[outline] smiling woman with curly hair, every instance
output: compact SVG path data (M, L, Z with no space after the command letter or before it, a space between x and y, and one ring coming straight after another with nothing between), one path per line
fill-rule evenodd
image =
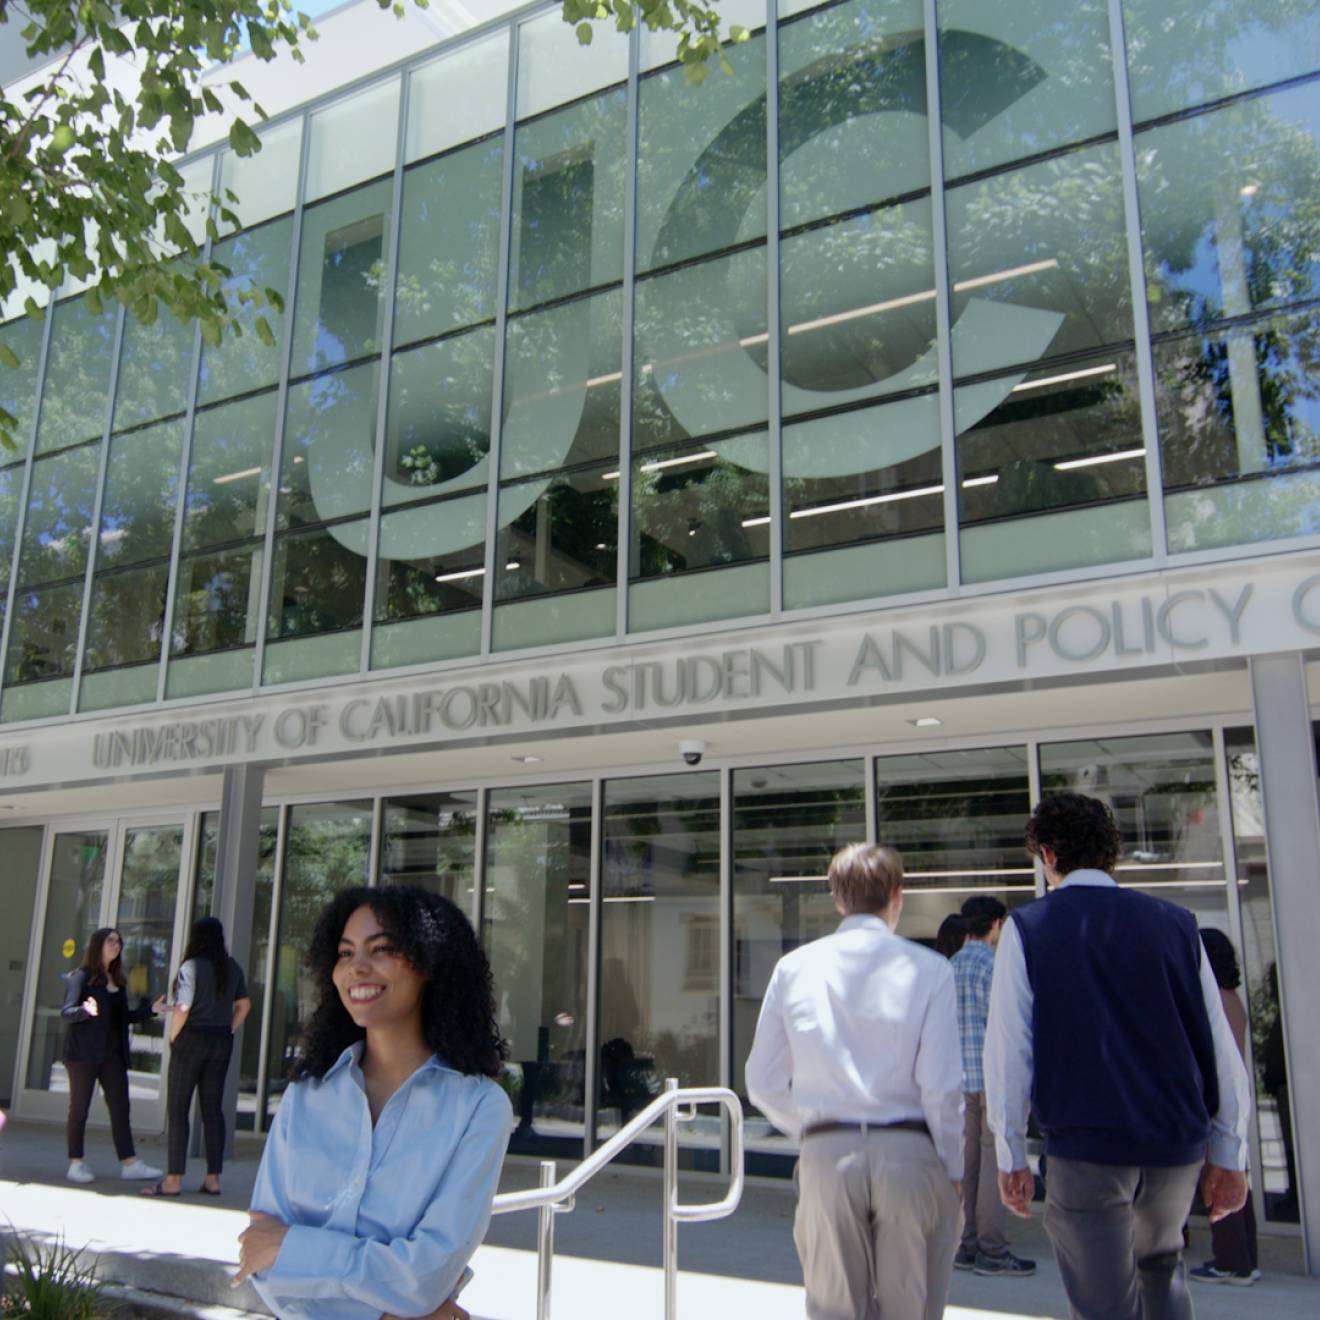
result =
M506 1050L496 1025L490 966L465 915L450 901L417 887L356 888L337 895L320 916L305 960L318 998L264 1152L252 1200L253 1223L241 1236L239 1280L252 1276L260 1294L282 1320L395 1320L399 1316L460 1320L467 1315L454 1299L468 1274L467 1262L484 1236L511 1126L511 1106L496 1081Z

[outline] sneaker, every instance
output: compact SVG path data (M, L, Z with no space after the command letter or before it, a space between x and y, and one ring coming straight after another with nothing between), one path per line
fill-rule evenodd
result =
M163 1176L163 1170L147 1164L139 1158L136 1158L129 1163L121 1167L120 1178L127 1180L145 1180L158 1179Z
M1241 1271L1222 1270L1209 1262L1201 1266L1189 1270L1188 1274L1191 1279L1203 1282L1245 1287L1254 1284L1260 1277L1260 1271L1256 1269Z
M959 1248L955 1255L953 1265L956 1270L971 1271L975 1268L977 1252L973 1251L966 1251Z
M70 1181L83 1184L91 1183L95 1179L95 1175L82 1159L71 1161L65 1176Z
M973 1268L976 1274L982 1276L1027 1277L1036 1273L1036 1263L1032 1260L1019 1258L1007 1251L1002 1254L992 1256L980 1251L976 1255Z

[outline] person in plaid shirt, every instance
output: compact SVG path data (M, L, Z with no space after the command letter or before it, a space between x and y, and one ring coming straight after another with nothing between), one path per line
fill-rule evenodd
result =
M1018 1258L1009 1250L1004 1224L1004 1208L999 1196L994 1138L986 1120L984 1072L982 1062L994 965L994 951L1008 911L1002 902L988 895L978 895L965 900L960 913L968 933L965 943L952 959L961 1045L965 1107L964 1148L965 1170L963 1183L964 1229L954 1263L956 1269L973 1270L979 1275L1024 1277L1035 1273L1035 1261Z

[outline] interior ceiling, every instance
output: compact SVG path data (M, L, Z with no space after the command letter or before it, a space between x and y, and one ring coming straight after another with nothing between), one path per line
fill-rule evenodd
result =
M725 761L774 763L819 750L822 758L888 751L907 754L953 748L969 741L1019 743L1030 737L1131 733L1169 722L1228 716L1250 720L1250 685L1244 668L990 693L957 693L889 704L859 705L742 719L723 719L529 736L518 740L273 767L266 777L267 798L301 795L358 796L388 790L561 780L605 773L681 771L678 741L691 737L708 743L702 769L716 769ZM6 795L4 823L56 815L149 811L219 805L222 778L218 773L179 774ZM916 729L910 721L930 715L943 721L938 727ZM1309 665L1312 694L1320 693L1320 664ZM517 759L527 754L543 758L527 766Z

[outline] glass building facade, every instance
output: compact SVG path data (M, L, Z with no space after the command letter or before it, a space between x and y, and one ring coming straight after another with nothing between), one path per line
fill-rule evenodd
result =
M1279 846L1315 804L1266 820L1274 761L1251 664L1291 647L1298 662L1310 790L1320 737L1320 11L1275 0L1205 6L1178 0L732 0L720 9L752 33L700 89L689 86L667 39L600 30L584 49L553 6L521 9L265 124L260 155L198 154L191 175L236 195L240 225L208 243L235 296L271 289L284 300L268 343L242 302L243 333L211 346L191 329L63 297L44 320L0 324L22 368L0 371L0 403L18 419L19 450L0 454L0 786L47 729L147 730L360 698L360 729L375 695L540 676L588 651L633 672L636 717L617 726L507 729L271 757L258 826L247 973L255 1007L241 1044L238 1127L259 1135L269 1127L314 993L299 959L324 898L345 884L418 882L469 911L493 960L518 1154L575 1159L627 1122L670 1077L737 1090L769 973L780 955L835 927L824 871L836 848L863 837L899 846L908 869L902 934L926 942L970 893L994 893L1012 909L1043 892L1021 840L1031 803L1058 787L1104 796L1124 831L1119 881L1183 904L1240 950L1257 1098L1250 1159L1262 1224L1296 1225L1304 1186L1320 1187L1287 1084L1304 1036L1282 902L1306 886ZM31 912L26 960L14 934L0 1033L0 1101L37 1118L62 1112L57 993L69 935L120 922L147 988L162 982L190 917L219 908L219 755L191 794L128 758L53 780L9 829L6 899ZM768 696L731 717L678 688L691 647L801 647L854 614L874 647L812 707ZM1017 670L979 687L950 687L979 608L1040 612L1040 635L1017 632ZM1211 656L1173 617L1180 579L1215 582L1222 566L1248 583L1216 606L1237 650ZM1267 575L1282 566L1304 579L1290 605L1304 641L1256 646L1242 611L1289 606ZM748 1107L747 1170L786 1177L796 1148ZM153 1123L164 1043L135 1035L135 1121ZM728 1133L704 1119L681 1129L687 1168L727 1167ZM932 679L863 698L859 669L898 680L904 663ZM717 739L707 761L687 769L672 757L674 734ZM1060 659L1039 685L1023 658L1031 645ZM1115 604L1072 605L1073 593L1112 582ZM656 1162L660 1132L628 1158ZM1096 652L1068 626L1100 626Z
M24 319L0 327L24 367L2 381L24 445L0 467L0 561L6 574L0 721L108 710L838 608L893 604L1287 548L1320 534L1315 333L1320 253L1320 21L1285 6L1239 7L1221 24L1182 23L1173 0L986 3L856 0L817 6L782 0L777 13L734 5L754 35L729 53L732 70L693 90L659 38L603 32L585 49L553 12L530 11L268 127L259 156L203 155L189 170L237 193L243 228L209 244L235 292L271 289L286 299L273 346L248 329L213 348L170 320L91 310L81 295L59 301L43 326Z

